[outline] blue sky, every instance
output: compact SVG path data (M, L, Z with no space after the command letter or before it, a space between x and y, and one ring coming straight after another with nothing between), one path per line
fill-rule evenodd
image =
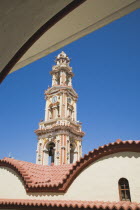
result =
M7 156L10 152L14 158L27 161L35 162L37 138L33 131L38 128L38 123L40 119L44 119L44 109L45 107L44 92L51 84L51 76L49 72L54 64L54 57L63 50L65 51L72 60L71 63L75 76L73 80L73 87L79 95L78 106L78 118L83 124L83 130L86 134L83 140L83 154L87 153L93 149L113 141L119 138L123 140L132 139L136 140L140 139L140 27L139 23L140 19L140 10L137 10L132 13L80 39L45 57L23 68L18 71L7 76L0 88L1 101L0 104L0 126L1 130L0 135L1 142L0 151L0 158Z

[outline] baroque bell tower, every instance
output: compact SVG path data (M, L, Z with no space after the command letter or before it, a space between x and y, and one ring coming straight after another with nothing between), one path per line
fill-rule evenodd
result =
M52 67L52 71L50 73L52 76L52 87L47 89L45 92L46 107L45 108L45 120L39 123L39 128L34 132L38 135L38 140L36 162L38 164L45 165L56 164L54 165L68 164L73 163L80 159L82 155L82 137L84 136L84 132L81 131L81 123L77 119L77 102L78 96L72 86L72 78L74 75L72 69L69 65L70 61L69 57L62 51L55 59L56 65Z

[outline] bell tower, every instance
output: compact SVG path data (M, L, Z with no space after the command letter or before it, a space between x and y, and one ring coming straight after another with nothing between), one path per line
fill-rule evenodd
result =
M55 63L57 64L52 67L52 71L50 73L52 76L52 87L47 89L45 92L46 107L45 108L45 116L44 121L39 123L39 128L34 132L38 135L38 140L36 162L37 164L46 165L54 164L56 165L73 163L80 159L82 155L82 137L84 136L84 132L81 131L81 123L77 119L77 102L78 96L72 86L72 78L74 75L72 69L69 65L70 61L69 57L62 51L56 58Z

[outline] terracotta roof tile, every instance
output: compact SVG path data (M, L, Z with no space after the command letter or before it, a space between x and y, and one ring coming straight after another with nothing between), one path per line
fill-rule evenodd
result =
M75 208L79 208L104 209L104 210L106 209L113 210L114 208L117 210L140 210L140 203L130 202L126 201L114 202L93 201L85 201L59 200L37 200L11 199L0 199L0 207L10 207L10 206L18 208L19 207L26 207L24 206L31 207L38 207L42 206L49 207L59 207L68 208L70 207Z
M13 159L14 158L4 158L4 159L0 161L0 166L2 163L6 163L10 166L14 166L14 168L16 168L23 178L27 185L29 185L35 187L50 187L57 186L64 181L62 180L65 179L67 174L68 174L70 169L72 169L72 164L55 166L56 165L50 166L45 166L27 162Z
M95 149L87 154L74 164L62 165L57 166L53 165L54 166L40 165L23 161L16 160L11 158L5 158L1 160L0 161L0 166L4 166L9 167L16 171L22 178L24 182L26 190L26 191L30 192L35 191L35 192L42 191L47 192L45 191L52 192L65 192L73 181L85 167L104 156L115 153L123 151L131 151L140 152L140 141L135 141L131 140L125 141L118 140L115 142L111 143L107 145L102 146L97 149Z

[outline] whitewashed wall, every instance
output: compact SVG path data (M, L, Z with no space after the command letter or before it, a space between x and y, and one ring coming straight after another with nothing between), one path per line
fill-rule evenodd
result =
M140 153L130 152L122 152L118 153L104 157L89 166L84 170L82 172L74 181L71 185L66 193L26 193L24 186L20 178L14 171L5 167L0 167L0 198L11 198L20 199L18 198L27 199L47 199L54 200L52 199L60 200L58 199L71 200L91 200L96 201L94 200L103 201L119 201L118 180L123 177L128 179L130 187L131 199L134 202L140 202Z

